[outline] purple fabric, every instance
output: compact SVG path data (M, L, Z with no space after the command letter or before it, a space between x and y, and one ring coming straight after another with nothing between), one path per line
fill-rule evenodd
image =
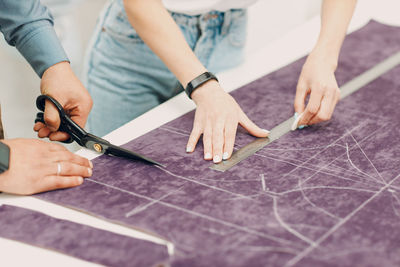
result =
M193 154L185 154L185 147L192 125L194 113L189 113L127 144L127 148L133 149L165 164L166 169L106 156L94 160L94 176L77 188L46 193L38 196L43 199L82 210L103 218L156 233L173 242L176 247L174 266L374 266L379 265L400 266L400 217L400 182L397 177L400 172L400 110L397 105L400 98L400 68L398 67L379 78L364 88L340 102L331 121L287 134L223 174L209 168L211 163L203 160L201 142ZM302 59L236 90L232 94L251 119L264 128L271 128L293 115L293 102L297 80L304 60ZM400 50L400 28L370 22L367 26L347 37L342 49L337 77L341 85ZM236 141L237 148L246 144L254 139L240 129Z
M169 257L165 246L98 229L68 221L54 218L39 212L31 210L3 204L0 208L0 237L14 240L58 251L84 260L93 262L108 266L162 266L161 263L167 263Z

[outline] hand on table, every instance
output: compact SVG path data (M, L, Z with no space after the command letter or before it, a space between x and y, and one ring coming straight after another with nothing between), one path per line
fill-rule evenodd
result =
M74 121L83 128L85 125L92 106L92 100L86 89L74 74L68 62L60 62L47 69L42 76L41 85L41 93L51 96L57 100L63 107ZM44 116L46 125L39 122L35 124L34 128L40 138L49 137L50 140L55 141L63 141L69 138L68 134L57 131L60 124L59 114L56 108L50 101L46 100Z
M323 56L317 52L314 52L309 55L304 65L298 82L295 100L294 103L295 112L301 115L298 125L310 125L329 120L333 113L336 105L340 98L340 91L334 73L336 68L336 64L329 64L333 61L328 60ZM306 99L309 94L310 97L306 107L305 105Z
M74 154L70 152L61 145L55 144L33 139L11 139L0 141L10 146L10 155L9 170L0 175L0 191L10 193L22 195L29 195L41 192L52 190L77 186L83 183L83 177L90 177L92 174L92 163L87 159Z
M187 144L187 152L193 152L200 137L203 133L204 159L209 160L213 159L216 164L231 157L233 150L236 133L238 124L245 128L251 135L258 137L267 137L269 132L260 128L251 121L241 109L235 100L227 93L223 91L218 82L211 80L204 84L192 93L192 98L195 102L197 107L192 131Z

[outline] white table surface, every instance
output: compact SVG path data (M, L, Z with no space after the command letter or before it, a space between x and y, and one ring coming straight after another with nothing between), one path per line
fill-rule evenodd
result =
M236 68L218 75L222 85L227 91L231 91L260 77L284 66L305 55L312 49L319 31L319 18L316 17L299 26L259 51L255 51L249 55L244 64ZM0 194L0 204L8 204L36 210L57 218L65 219L94 227L129 236L149 240L157 243L166 245L173 251L173 244L168 244L164 241L129 228L111 223L77 211L31 197L16 196L5 194ZM154 129L165 123L174 119L195 108L193 103L187 99L186 95L182 94L175 97L116 130L104 138L118 145L125 143ZM56 252L5 239L0 238L0 265L5 266L96 266L97 265ZM349 32L353 31L363 26L372 18L384 23L400 26L400 18L398 14L398 8L387 8L385 10L363 6L364 2L359 7L352 21ZM98 155L86 150L81 150L76 153L92 159Z

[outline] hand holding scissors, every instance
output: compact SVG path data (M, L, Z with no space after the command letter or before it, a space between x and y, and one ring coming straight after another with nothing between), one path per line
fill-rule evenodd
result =
M40 122L45 123L44 119L45 101L47 100L51 101L58 110L61 122L58 131L67 133L70 137L65 143L72 143L73 141L77 142L81 146L87 148L96 152L108 155L120 157L130 159L142 161L149 164L153 164L161 166L163 165L155 161L144 156L134 152L112 144L106 140L103 139L87 132L74 122L68 115L63 108L59 102L52 97L47 95L40 95L36 101L36 107L43 112L38 112L35 122Z

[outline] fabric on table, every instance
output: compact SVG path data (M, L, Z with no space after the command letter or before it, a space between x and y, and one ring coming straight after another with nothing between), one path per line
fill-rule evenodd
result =
M31 210L9 205L2 205L0 208L0 237L10 239L61 252L80 259L108 266L163 266L162 263L168 263L168 254L166 246L160 245L146 241L133 238L65 220L59 219Z
M211 163L203 160L202 143L192 155L185 152L185 146L192 127L194 112L190 112L126 144L127 148L137 151L165 164L165 169L121 159L104 156L94 159L94 175L76 188L45 193L37 196L42 199L85 211L103 218L156 233L173 242L176 248L173 266L398 266L400 262L399 244L400 184L400 127L398 103L400 96L400 67L396 67L339 103L331 121L286 134L224 173L210 169ZM251 119L264 128L270 129L294 115L293 102L298 77L305 59L302 58L231 93ZM400 28L384 25L373 21L347 37L343 46L336 75L341 86L400 50ZM239 129L235 145L237 149L255 139Z

